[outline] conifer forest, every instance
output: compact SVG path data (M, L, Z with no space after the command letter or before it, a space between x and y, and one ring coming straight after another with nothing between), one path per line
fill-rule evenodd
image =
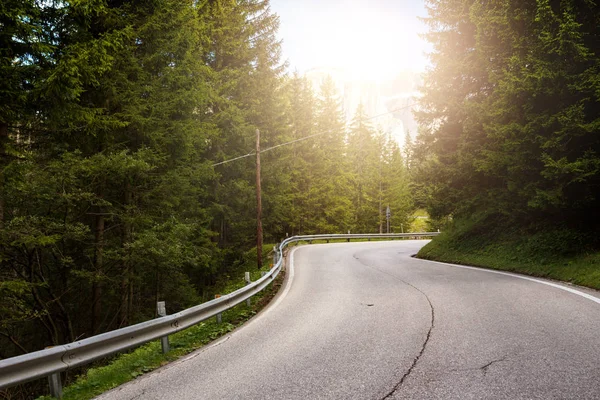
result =
M360 107L351 125L346 127L338 95L331 79L314 89L301 75L287 72L275 35L279 22L265 0L189 1L174 0L138 1L66 1L6 0L0 8L1 35L0 176L0 357L4 358L83 338L155 317L156 300L165 300L174 311L208 300L206 290L256 243L255 158L251 157L225 162L254 151L256 129L260 130L262 149L294 142L262 153L263 222L265 243L277 243L288 235L317 233L378 232L385 224L382 203L394 210L392 225L395 230L408 220L412 208L406 164L397 143L373 127Z
M255 132L260 131L264 241L272 245L291 235L327 233L385 233L387 205L392 209L391 228L395 233L408 226L416 209L427 209L432 218L429 229L439 229L464 218L478 218L479 223L533 232L551 226L579 233L561 238L596 250L600 244L594 237L600 222L600 7L594 0L427 0L426 39L433 46L415 114L420 127L415 141L400 144L360 107L345 111L332 78L315 87L301 74L288 69L277 34L279 19L265 0L0 0L0 359L65 343L154 318L157 299L166 301L173 312L209 300L211 286L256 245Z
M459 217L475 213L502 216L507 222L525 224L542 222L597 230L600 219L600 36L597 28L600 22L600 8L595 1L558 0L488 1L430 0L430 16L426 21L430 28L427 38L435 49L431 55L432 67L425 76L421 110L417 113L421 126L416 158L421 182L426 187L429 209L433 215Z

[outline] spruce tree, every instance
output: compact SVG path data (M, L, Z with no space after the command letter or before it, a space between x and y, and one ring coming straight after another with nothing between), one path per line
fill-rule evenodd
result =
M349 130L347 152L352 172L353 231L360 233L373 233L379 231L380 222L379 203L379 195L382 165L381 152L382 147L375 135L375 131L368 122L363 104L359 104Z
M338 92L331 77L327 77L322 83L317 100L317 108L315 128L318 135L314 138L307 160L310 165L309 175L310 177L307 204L308 208L306 232L314 233L345 232L351 228L351 206L349 194L350 188L349 184L348 165L344 155L344 148L345 126Z
M505 223L517 222L533 226L548 224L590 226L588 217L598 204L598 155L597 124L598 98L597 94L598 36L595 27L599 19L598 9L590 3L570 1L540 1L468 2L442 0L429 2L431 32L427 36L434 47L433 67L426 77L419 116L422 127L415 152L417 180L425 186L430 210L434 216L496 215Z
M295 72L287 81L286 89L287 95L287 107L286 114L289 120L291 139L297 141L291 144L291 160L290 165L291 169L289 191L290 205L288 211L286 233L293 235L306 233L311 210L308 205L311 171L314 166L311 162L311 152L315 138L310 136L317 134L315 126L315 115L316 111L315 96L308 80Z

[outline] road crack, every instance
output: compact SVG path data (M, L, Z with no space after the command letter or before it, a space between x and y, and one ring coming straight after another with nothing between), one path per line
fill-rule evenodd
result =
M507 356L502 357L504 358L493 360L489 362L483 366L479 368L483 373L484 377L486 375L489 369L493 364L501 362L507 361Z
M428 296L422 291L411 284L402 280L397 278L406 284L412 287L418 291L425 296L429 304L431 312L431 319L429 328L421 349L414 359L411 365L401 378L399 382L383 397L382 396L381 400L391 399L400 388L401 388L405 381L412 372L416 366L418 362L424 353L431 336L435 323L435 311L433 305L430 300Z
M398 382L388 393L383 396L380 400L384 400L392 398L395 394L402 386L406 380L410 375L417 365L420 359L424 353L431 337L433 329L435 325L435 309L430 299L425 292L408 282L402 279L397 276L381 270L370 265L367 265L354 255L355 259L365 266L372 269L389 276L411 287L423 295L427 301L429 305L431 313L430 325L426 335L425 339L419 352L415 357L409 368L403 375Z
M466 372L477 371L482 372L482 373L484 377L488 372L491 366L497 363L504 362L509 362L508 355L507 355L501 358L492 360L486 364L480 367L466 368L452 369L448 371L451 372Z

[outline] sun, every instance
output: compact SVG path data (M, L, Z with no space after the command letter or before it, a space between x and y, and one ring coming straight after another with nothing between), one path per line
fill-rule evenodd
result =
M325 23L312 25L311 32L313 51L311 55L313 65L330 67L342 69L353 78L365 80L380 81L393 78L398 72L407 70L420 71L425 68L427 47L424 41L418 34L424 30L422 25L415 20L398 20L396 16L390 16L380 10L364 7L350 7L345 10L340 10L339 15Z

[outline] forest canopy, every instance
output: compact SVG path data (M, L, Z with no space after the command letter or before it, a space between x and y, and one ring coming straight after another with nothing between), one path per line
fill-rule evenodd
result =
M598 32L600 9L594 1L556 0L494 1L450 0L429 0L429 10L427 38L433 47L431 56L432 66L425 77L418 117L421 127L414 155L419 193L433 215L438 218L470 218L474 216L504 226L564 227L593 232L600 222L600 60L600 36Z
M594 0L428 0L427 39L433 47L416 114L420 129L414 145L408 136L403 147L380 129L362 105L355 110L344 110L335 82L329 77L314 88L300 73L290 73L281 56L278 16L271 11L268 0L3 0L0 5L0 340L0 359L87 337L155 317L156 301L166 301L171 313L209 299L212 286L256 244L255 160L252 156L258 129L265 152L262 156L263 220L265 243L277 243L288 235L327 233L374 233L386 231L385 210L390 206L392 232L407 227L416 208L426 208L437 221L473 220L474 249L481 244L481 233L519 227L540 231L550 226L573 229L563 236L552 236L546 248L567 248L562 238L582 242L594 237L600 223L600 9Z
M0 355L1 359L86 337L155 317L156 300L166 301L171 313L209 299L210 287L256 243L255 165L252 157L221 163L253 151L257 128L264 148L312 137L265 153L262 162L263 210L266 243L275 243L287 235L319 233L380 232L385 226L385 206L392 207L392 229L400 230L412 211L406 166L397 143L371 125L363 109L346 111L357 115L348 129L337 90L331 79L314 88L299 74L288 74L280 56L280 43L276 37L279 21L265 0L228 0L206 1L163 0L143 1L84 0L62 1L7 0L0 7L0 220Z

